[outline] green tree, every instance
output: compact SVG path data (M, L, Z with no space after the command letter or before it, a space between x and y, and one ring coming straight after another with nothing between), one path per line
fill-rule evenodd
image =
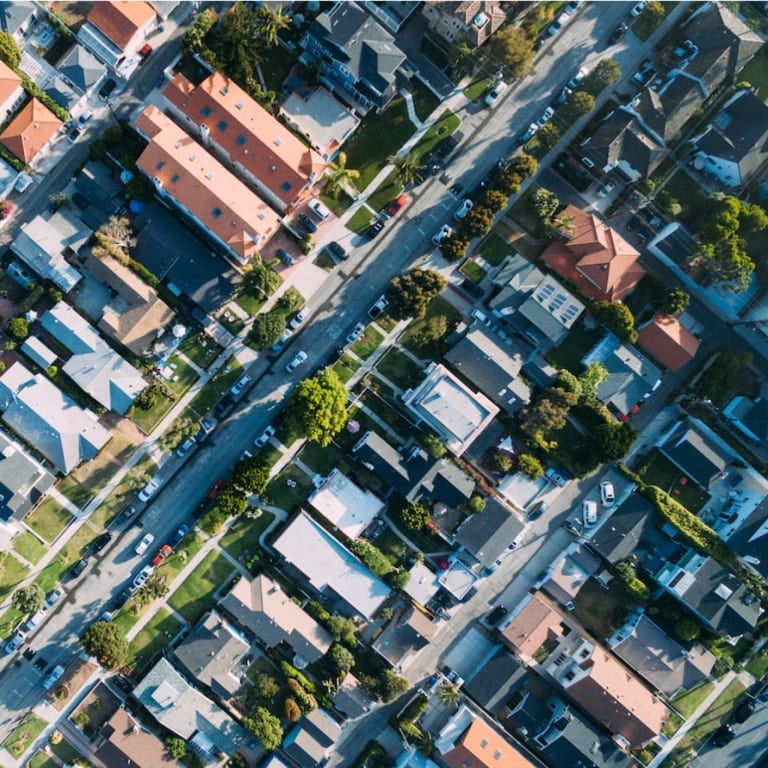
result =
M544 472L544 468L540 461L535 457L528 454L521 454L518 459L518 467L521 472L533 480L535 480L543 476Z
M570 93L565 103L562 108L562 117L567 121L573 121L593 111L595 107L595 97L589 92L582 90L577 90Z
M594 394L599 386L608 376L608 372L606 368L602 363L592 362L578 379L579 390L581 394Z
M443 442L434 433L428 432L421 436L421 442L428 454L434 458L441 458L446 455L447 450Z
M285 316L281 313L273 311L259 314L255 317L248 335L248 341L261 350L272 346L280 339L286 328Z
M184 739L176 737L169 737L166 741L166 749L171 757L176 760L181 760L187 755L187 745Z
M755 203L751 203L741 200L741 207L739 217L740 231L747 233L755 233L764 230L768 225L768 213L759 205Z
M275 749L281 744L284 734L279 719L273 715L266 709L262 707L257 707L251 717L247 717L243 719L243 725L256 736L260 743L266 750L271 751Z
M424 316L429 302L443 290L446 284L445 279L439 272L417 268L392 280L387 290L386 294L389 304L387 310L389 315L396 320L403 320L412 317L419 318Z
M112 669L123 664L128 657L128 642L116 624L103 621L98 621L88 627L82 635L80 641L86 653L96 658L100 665L108 669Z
M472 237L477 237L486 233L490 230L493 225L494 217L493 211L482 205L475 205L469 212L463 222L465 228Z
M422 530L431 517L431 513L428 507L418 502L412 502L403 506L399 514L404 525L411 530Z
M12 34L6 31L0 31L0 59L12 69L17 70L21 61L21 51Z
M551 149L561 140L561 130L552 122L548 122L537 132L537 139L540 146L546 151Z
M273 677L266 673L260 673L256 678L256 688L259 696L265 699L273 699L280 692L280 686L277 680Z
M331 648L328 654L330 660L341 674L345 674L352 670L355 665L355 656L345 647L338 643L334 643Z
M478 49L471 46L465 41L461 41L452 47L448 54L451 73L456 81L457 81L468 75L472 74L476 66Z
M529 207L533 210L541 223L545 224L550 222L560 206L560 201L557 195L553 192L540 186L530 196L528 202Z
M150 381L138 395L134 398L133 403L135 408L146 411L151 410L159 401L164 395L164 390L162 385L156 381Z
M283 13L282 6L270 7L265 4L260 4L255 11L255 25L260 42L267 47L273 47L278 45L278 34L281 30L289 28L291 24L291 18Z
M440 249L445 259L450 262L454 262L464 257L469 246L469 239L460 235L455 234L445 239L440 245Z
M417 154L412 152L400 157L396 155L388 157L388 162L394 166L395 173L401 185L405 187L412 185L420 176L423 169L423 166Z
M499 30L492 36L485 45L485 54L484 58L487 65L494 69L502 66L511 77L518 78L526 74L530 67L534 57L533 42L520 27L510 25Z
M291 394L288 405L286 418L291 427L306 435L307 439L324 447L330 444L333 438L345 425L348 419L347 407L348 395L345 385L334 371L330 368L322 371L311 378L301 381Z
M628 421L620 424L607 422L596 426L595 431L597 442L598 454L603 461L616 461L626 455L637 437L638 433L636 428Z
M698 252L694 257L694 263L707 271L710 278L732 292L742 292L749 286L755 267L754 263L746 251L744 241L737 237L732 238L715 243L701 243Z
M666 293L664 300L663 309L667 314L675 316L682 314L688 307L690 300L690 296L687 292L680 288L671 288Z
M396 590L403 590L409 582L410 578L410 573L403 568L394 568L387 576L387 581L392 588Z
M569 411L577 403L579 398L578 394L566 390L559 387L549 387L537 401L523 409L523 417L521 423L521 427L525 433L531 436L538 434L546 435L563 428Z
M261 263L256 263L244 271L243 277L238 287L238 292L256 296L263 295L266 299L273 294L281 284L282 280L278 274L271 268Z
M508 453L495 449L490 451L488 458L488 463L493 470L502 473L507 473L513 468L513 462L511 457Z
M502 192L494 188L490 188L485 191L481 197L480 204L486 207L494 213L498 213L506 208L508 203L508 197Z
M244 513L247 508L247 500L237 488L230 484L226 484L221 490L218 495L215 505L222 513L228 516L236 516Z
M620 302L599 301L592 304L591 311L596 320L605 326L624 342L634 343L637 337L637 333L634 328L634 317L629 307Z
M454 706L458 704L461 698L461 693L459 688L455 683L443 682L439 688L438 697L441 703L446 706Z
M532 177L538 171L538 162L531 155L522 154L514 157L507 166L506 168L512 172L518 174L524 178Z
M249 79L254 77L254 69L260 55L258 47L254 44L258 37L258 29L255 11L249 6L242 2L238 1L221 17L220 30L216 42L215 49L223 64L225 71L241 84L245 85Z
M199 53L203 51L204 47L204 39L218 20L218 15L215 9L211 7L204 10L196 15L193 21L186 29L182 39L182 45L185 52L192 53Z
M649 31L655 30L664 20L666 16L665 8L663 3L657 0L653 0L645 6L641 15L642 22Z
M449 319L444 315L436 315L426 320L422 328L412 336L411 341L418 349L425 349L430 347L436 342L444 338L450 331Z
M338 199L340 192L352 182L356 181L360 175L360 171L347 167L347 155L343 152L339 152L335 161L328 162L328 189L333 195L334 199Z
M595 97L607 87L617 82L621 77L621 67L612 59L603 59L598 63L594 69L582 82L582 88Z
M337 642L342 642L347 646L353 648L357 646L357 639L356 635L357 629L353 621L347 617L336 614L332 614L325 623L327 629Z
M241 458L234 466L231 481L234 486L246 493L253 493L257 495L262 495L269 481L271 466L258 456Z
M26 339L29 334L29 324L25 318L20 316L12 318L8 322L6 328L9 334L19 341Z
M381 698L385 703L390 703L410 689L410 684L407 679L396 674L393 670L385 669L381 674L378 680L377 688L377 692Z
M483 496L477 495L473 495L467 503L467 507L468 511L472 514L476 514L481 512L485 509L486 505L486 500Z
M291 286L281 295L276 304L276 307L285 314L289 315L299 310L304 305L305 301L300 292L295 287Z
M690 643L698 639L701 633L701 625L693 618L686 616L682 616L674 623L674 630L678 637L685 642Z
M389 559L374 545L365 539L361 538L354 541L350 547L351 551L360 558L365 565L377 576L383 577L393 570L393 566Z
M38 611L43 607L45 600L45 594L41 587L35 583L32 583L27 586L21 587L14 592L11 599L12 606L22 613L34 613Z

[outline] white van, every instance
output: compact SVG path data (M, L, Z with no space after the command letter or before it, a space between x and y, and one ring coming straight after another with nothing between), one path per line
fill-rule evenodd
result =
M308 205L310 211L322 221L328 220L332 215L331 211L318 200L313 198Z
M583 521L585 526L588 527L595 525L598 519L598 511L596 501L584 500L582 512L583 512Z

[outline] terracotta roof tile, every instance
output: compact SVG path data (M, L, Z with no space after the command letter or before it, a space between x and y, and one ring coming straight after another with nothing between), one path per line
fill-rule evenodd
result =
M440 757L451 768L460 768L469 764L474 768L533 768L533 764L528 760L508 741L499 734L482 718L476 717L462 737L460 744Z
M37 100L33 98L16 116L0 136L0 142L17 157L26 163L30 163L38 153L54 136L64 123Z
M638 344L669 370L676 371L692 359L696 354L700 341L674 317L659 312L652 322L643 328L638 335Z
M4 63L0 61L0 104L4 104L21 85L21 80L20 76Z
M88 21L106 37L122 50L130 44L136 32L156 16L154 9L148 3L124 0L118 1L101 0L94 3L87 17Z

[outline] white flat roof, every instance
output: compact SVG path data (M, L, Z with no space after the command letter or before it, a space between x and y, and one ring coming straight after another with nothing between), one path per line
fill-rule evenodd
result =
M337 469L334 469L323 483L309 498L310 505L350 539L358 538L361 533L385 507L384 503L372 493L359 487Z
M410 597L421 605L425 607L428 601L436 594L440 587L437 575L430 570L427 566L422 563L415 563L410 570L410 579L404 590Z
M439 578L439 583L455 597L459 600L463 599L470 590L478 578L472 571L459 561L454 561L447 570L442 573Z

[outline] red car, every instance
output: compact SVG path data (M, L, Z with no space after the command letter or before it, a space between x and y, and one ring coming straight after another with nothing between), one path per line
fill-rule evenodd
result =
M207 495L207 499L212 501L216 499L221 491L225 484L224 480L218 479L214 484L208 492Z
M145 43L139 51L139 54L143 60L149 57L153 51L153 47L148 43Z
M395 215L404 207L410 202L408 195L404 194L400 194L390 205L387 210L387 213L391 216Z
M151 562L151 566L155 567L159 566L172 552L172 550L170 546L166 544L161 547Z

